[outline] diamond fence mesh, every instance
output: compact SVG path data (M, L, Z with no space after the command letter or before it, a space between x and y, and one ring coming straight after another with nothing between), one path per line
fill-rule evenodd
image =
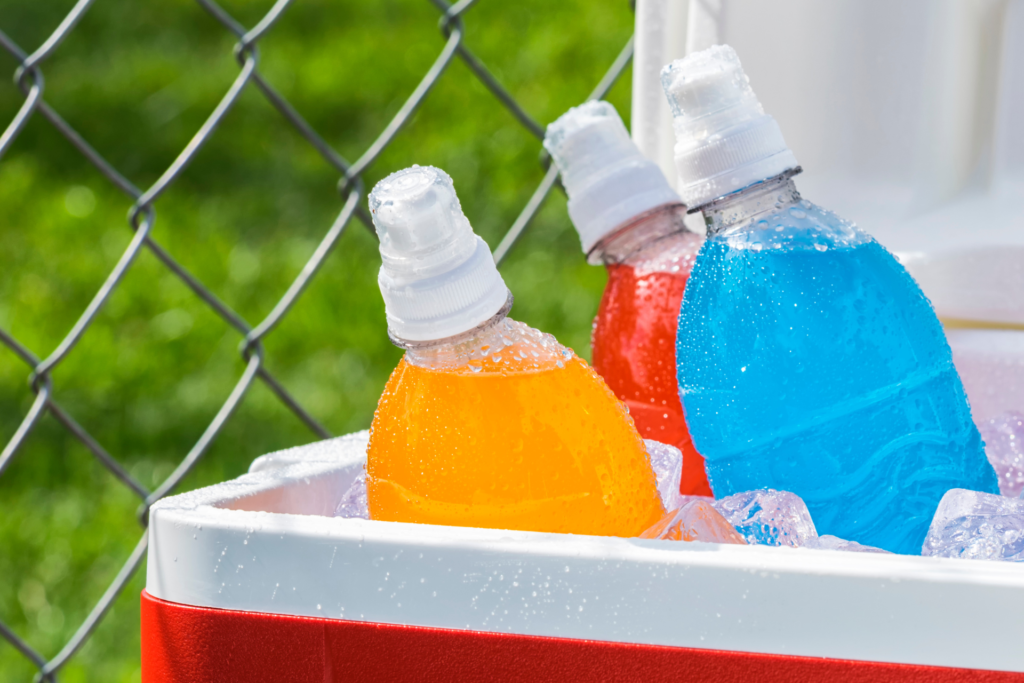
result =
M70 639L53 657L46 657L0 619L0 637L38 668L37 680L52 681L90 637L143 560L146 550L148 509L155 501L171 493L205 455L256 381L261 383L320 439L332 436L267 368L264 341L286 318L353 220L373 230L366 208L363 174L389 146L455 60L459 59L529 134L542 139L544 129L464 43L466 16L477 0L464 0L451 5L443 0L429 0L439 13L440 51L421 80L369 147L354 161L347 160L322 137L261 73L259 44L291 6L291 0L279 0L253 27L245 27L212 0L196 0L236 41L233 53L239 67L238 75L188 143L152 185L142 189L116 168L46 101L44 68L95 1L79 0L47 39L31 53L0 29L0 45L19 62L13 78L25 100L0 137L0 162L32 117L42 117L131 202L127 224L134 237L73 326L51 353L43 358L0 327L0 341L23 362L35 400L0 452L0 477L16 458L44 415L49 414L117 480L137 497L141 536L114 579ZM267 316L253 325L230 307L154 239L158 200L174 185L246 90L256 90L340 176L337 186L342 206L307 262ZM209 421L203 433L168 476L150 491L63 406L53 372L74 352L142 252L149 252L241 337L238 349L244 370L225 401ZM543 179L493 252L499 265L517 242L557 182L557 172L550 164ZM630 62L633 47L630 38L587 99L602 98Z

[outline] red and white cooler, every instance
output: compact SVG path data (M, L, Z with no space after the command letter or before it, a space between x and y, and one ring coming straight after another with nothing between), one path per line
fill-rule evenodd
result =
M334 681L758 681L1024 681L1024 566L1006 563L798 549L596 537L394 523L332 517L339 499L363 465L366 432L261 457L247 476L162 500L151 511L147 586L142 595L142 675L144 683Z

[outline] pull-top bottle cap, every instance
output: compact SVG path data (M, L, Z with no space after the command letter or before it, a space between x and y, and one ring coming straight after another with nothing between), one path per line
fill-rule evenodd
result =
M605 101L591 101L571 109L547 127L544 144L560 171L563 184L569 197L568 212L579 234L583 252L588 253L604 237L633 218L658 206L682 201L670 185L657 165L645 158L634 143L613 106Z
M451 178L442 169L414 166L390 175L377 184L369 195L369 205L379 239L382 262L378 280L384 302L389 330L392 336L405 341L429 341L443 339L471 330L496 314L506 303L508 291L495 265L486 243L474 233L460 206Z
M675 155L683 201L692 208L699 207L717 198L797 167L798 163L786 144L776 121L766 114L752 89L735 51L729 45L716 45L673 62L663 68L660 77L673 115L673 124L676 136Z

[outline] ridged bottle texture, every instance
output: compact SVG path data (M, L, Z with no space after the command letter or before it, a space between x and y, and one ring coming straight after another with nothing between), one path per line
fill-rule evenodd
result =
M995 475L988 462L940 324L925 296L905 269L875 240L834 214L801 199L789 180L745 191L752 198L705 213L712 231L699 253L683 297L677 344L679 386L692 440L705 459L710 483L716 497L766 487L794 492L806 502L819 532L902 553L918 554L941 496L952 487L998 493Z

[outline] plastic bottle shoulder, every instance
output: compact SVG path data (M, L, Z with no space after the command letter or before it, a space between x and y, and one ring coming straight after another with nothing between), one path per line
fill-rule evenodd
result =
M588 261L593 264L604 263L607 267L627 265L639 275L661 272L686 274L690 271L703 242L703 237L687 229L685 223L686 207L680 203L671 203L655 208L636 217L598 243L588 256Z
M560 344L554 337L507 317L490 322L471 332L458 338L426 347L409 348L404 358L406 363L424 369L462 374L502 374L536 372L563 368L576 357L572 350Z
M622 263L633 268L638 276L650 273L689 273L704 241L703 236L687 230L673 233L650 243L628 256Z
M760 213L727 226L709 237L710 241L723 243L731 249L757 252L766 251L798 251L815 250L821 252L836 249L850 248L871 242L873 238L854 224L835 213L804 199L786 205L780 202L775 209Z

